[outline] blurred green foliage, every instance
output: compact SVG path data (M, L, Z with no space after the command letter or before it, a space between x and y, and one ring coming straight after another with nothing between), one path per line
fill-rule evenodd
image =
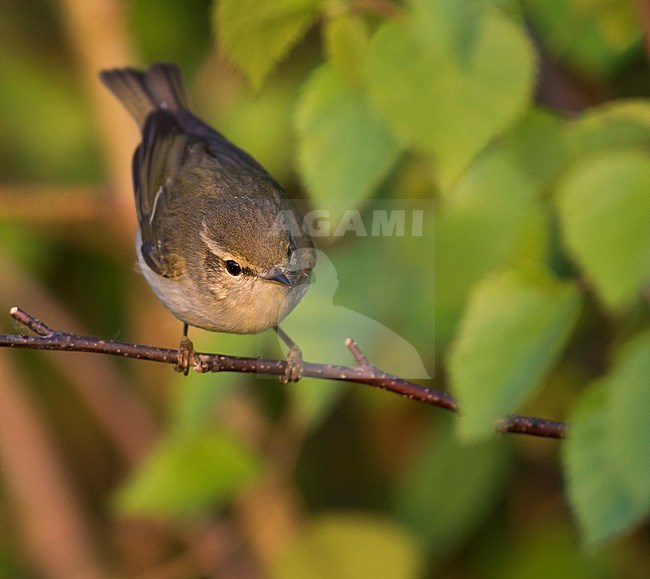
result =
M124 1L124 26L142 64L167 59L181 64L196 111L264 164L308 210L327 210L327 234L315 239L322 253L312 289L285 325L310 362L352 363L342 341L351 334L379 368L458 395L464 415L450 418L370 388L307 379L281 389L274 380L238 375L176 377L170 372L119 364L119 376L148 402L164 431L149 456L125 481L121 461L112 456L72 470L106 526L110 517L147 514L182 523L232 515L228 509L287 460L290 473L281 486L303 506L300 530L262 564L267 575L281 577L559 576L620 577L650 564L647 535L649 462L650 354L650 83L642 43L643 23L632 0L493 1L445 0L283 0L157 1ZM106 173L92 102L82 84L59 4L11 1L0 5L0 184L59 185L102 183ZM12 264L18 264L97 334L124 339L145 334L152 319L137 317L155 299L132 271L131 239L112 243L112 215L102 204L105 220L69 228L64 218L40 231L6 205L0 231L3 307L21 299ZM506 413L545 414L551 408L573 424L567 441L504 440L492 434L494 423ZM63 372L46 368L36 379L49 378L64 394L48 396L48 419L75 433L65 460L74 465L97 451L97 432L78 436L88 417L68 427L70 386ZM199 350L279 357L283 353L273 336L227 336L193 332ZM422 213L421 234L414 234L409 220L404 235L372 235L374 217L392 212ZM538 87L561 96L568 89L579 85L585 106L571 117L534 97ZM15 538L0 533L0 567L14 570ZM160 310L155 322L168 337L179 324ZM538 53L563 72L565 81L544 73ZM345 215L359 217L344 235L332 234ZM607 548L591 559L582 554L580 543ZM118 511L103 512L111 491Z
M468 440L485 437L493 431L495 418L506 415L511 409L520 407L523 400L528 399L564 346L573 329L581 308L581 296L573 284L554 280L543 271L532 271L522 267L484 278L474 289L459 329L457 341L449 360L449 367L456 393L464 402L462 415L459 419L459 433Z
M374 516L344 512L316 517L309 525L302 536L285 552L281 553L269 576L284 579L309 577L318 578L338 577L342 579L354 579L361 576L384 577L417 577L422 573L421 554L413 537L390 521Z
M126 10L127 28L141 57L144 62L163 61L177 62L186 72L195 71L211 49L210 22L206 15L211 4L210 0L188 0L181 2L174 0L132 0L123 3Z

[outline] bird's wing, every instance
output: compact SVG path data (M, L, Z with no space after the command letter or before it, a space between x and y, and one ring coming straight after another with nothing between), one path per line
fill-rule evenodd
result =
M174 192L173 183L182 168L199 163L206 153L206 147L203 140L184 132L177 122L172 112L164 110L156 110L147 117L142 133L142 142L135 151L132 169L137 214L142 240L141 252L148 266L161 275L172 278L182 273L182 264L166 246L170 241L165 223L157 220L157 216L164 213L164 208L169 205Z

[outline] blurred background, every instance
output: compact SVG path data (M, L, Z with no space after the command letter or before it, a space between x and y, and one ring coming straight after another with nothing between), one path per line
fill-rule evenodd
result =
M464 446L453 435L454 416L372 388L310 380L281 387L275 379L230 374L178 376L166 365L86 354L0 350L0 577L504 577L646 577L650 568L649 530L643 528L596 553L585 553L562 491L558 441L506 436ZM131 157L139 138L135 125L97 78L102 68L173 60L181 66L194 112L255 156L306 210L337 206L334 200L316 199L298 169L297 107L312 72L325 59L323 21L317 17L260 88L253 89L220 48L217 6L208 0L3 0L0 4L0 331L22 333L7 313L16 304L57 329L104 338L176 348L182 324L161 306L135 268L135 216L130 178ZM359 211L422 211L423 235L396 237L329 236L316 241L323 255L313 288L285 325L309 361L353 364L342 342L350 334L379 367L436 389L447 390L444 360L467 297L467 279L435 278L433 225L440 188L426 156L407 149L388 167ZM647 2L495 2L522 14L537 48L536 101L564 119L620 96L649 97L643 14L648 22ZM581 319L578 339L526 413L561 420L580 385L603 369L602 341L609 327L593 303ZM226 336L191 330L198 351L282 357L282 351L273 336ZM332 11L348 4L366 14L371 30L401 7L399 1L325 2ZM242 10L256 10L256 2L243 2Z

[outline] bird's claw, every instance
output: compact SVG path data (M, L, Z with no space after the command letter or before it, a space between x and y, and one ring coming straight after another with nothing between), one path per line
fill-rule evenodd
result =
M295 344L290 347L286 356L286 366L285 373L280 378L280 383L285 384L289 382L298 382L302 376L303 372L303 360L300 348Z
M189 374L190 367L193 365L194 350L192 341L187 336L183 336L180 343L178 351L178 361L174 366L174 370L179 373L181 373L186 376Z

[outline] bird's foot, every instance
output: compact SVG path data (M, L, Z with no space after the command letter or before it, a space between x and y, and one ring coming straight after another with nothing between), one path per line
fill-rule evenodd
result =
M187 376L193 364L194 352L193 343L187 336L183 336L180 343L178 351L178 361L174 366L174 370L179 373L183 373L183 375Z
M298 382L302 376L303 372L303 362L302 353L299 347L294 343L289 349L286 358L286 367L284 375L280 377L280 383L285 384L289 382Z

